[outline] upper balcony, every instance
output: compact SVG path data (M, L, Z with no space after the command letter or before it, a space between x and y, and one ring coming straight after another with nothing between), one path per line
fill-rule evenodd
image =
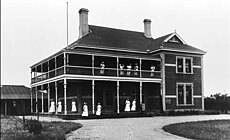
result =
M116 77L137 78L156 78L161 79L161 75L160 60L152 59L134 58L124 57L106 56L90 55L76 54L64 53L59 55L40 64L31 68L31 82L32 84L37 82L65 74L70 75L74 75L97 76Z

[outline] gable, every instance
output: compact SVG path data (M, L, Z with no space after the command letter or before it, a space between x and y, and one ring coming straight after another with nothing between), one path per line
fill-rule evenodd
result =
M183 44L183 43L175 34L173 37L168 40L168 42L179 43Z
M173 33L169 36L169 37L164 40L164 42L178 43L182 44L186 44L184 40L175 32Z

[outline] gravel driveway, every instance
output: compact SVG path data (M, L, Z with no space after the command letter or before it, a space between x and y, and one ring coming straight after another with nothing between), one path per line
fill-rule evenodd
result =
M201 115L197 116L183 116L167 117L163 116L159 117L154 117L134 118L130 118L108 119L104 119L82 120L73 120L73 122L75 122L83 124L83 127L67 135L67 140L74 140L78 139L83 140L155 140L153 139L162 140L185 140L185 138L179 137L168 133L163 131L162 128L165 125L182 122L193 121L205 120L224 119L229 119L230 121L230 115ZM40 117L40 120L45 120L49 122L50 118L44 117ZM51 121L56 121L61 119L58 119L52 118L53 120Z

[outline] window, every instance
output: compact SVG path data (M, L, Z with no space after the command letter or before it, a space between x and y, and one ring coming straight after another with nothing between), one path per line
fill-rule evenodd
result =
M178 84L177 85L177 105L192 105L193 103L193 84L189 83L180 83Z
M192 59L185 58L185 72L187 73L191 73L192 72L191 69L191 63L192 65L191 61L192 63Z
M183 72L183 58L178 58L177 61L177 72Z
M193 73L192 68L192 58L184 57L177 57L176 61L177 65L177 73L185 73L189 74Z

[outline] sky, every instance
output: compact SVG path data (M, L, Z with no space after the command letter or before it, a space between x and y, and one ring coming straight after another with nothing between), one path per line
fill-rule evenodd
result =
M66 2L68 1L69 5L69 43L78 39L79 16L77 11L81 8L87 8L89 11L89 24L128 30L143 32L144 28L143 23L143 19L152 19L151 29L152 37L156 38L175 31L181 36L186 43L203 50L207 52L204 58L204 86L205 96L221 92L230 94L230 16L230 2L226 0L138 0L50 0L2 0L1 3L1 85L24 85L30 87L30 66L66 47Z

